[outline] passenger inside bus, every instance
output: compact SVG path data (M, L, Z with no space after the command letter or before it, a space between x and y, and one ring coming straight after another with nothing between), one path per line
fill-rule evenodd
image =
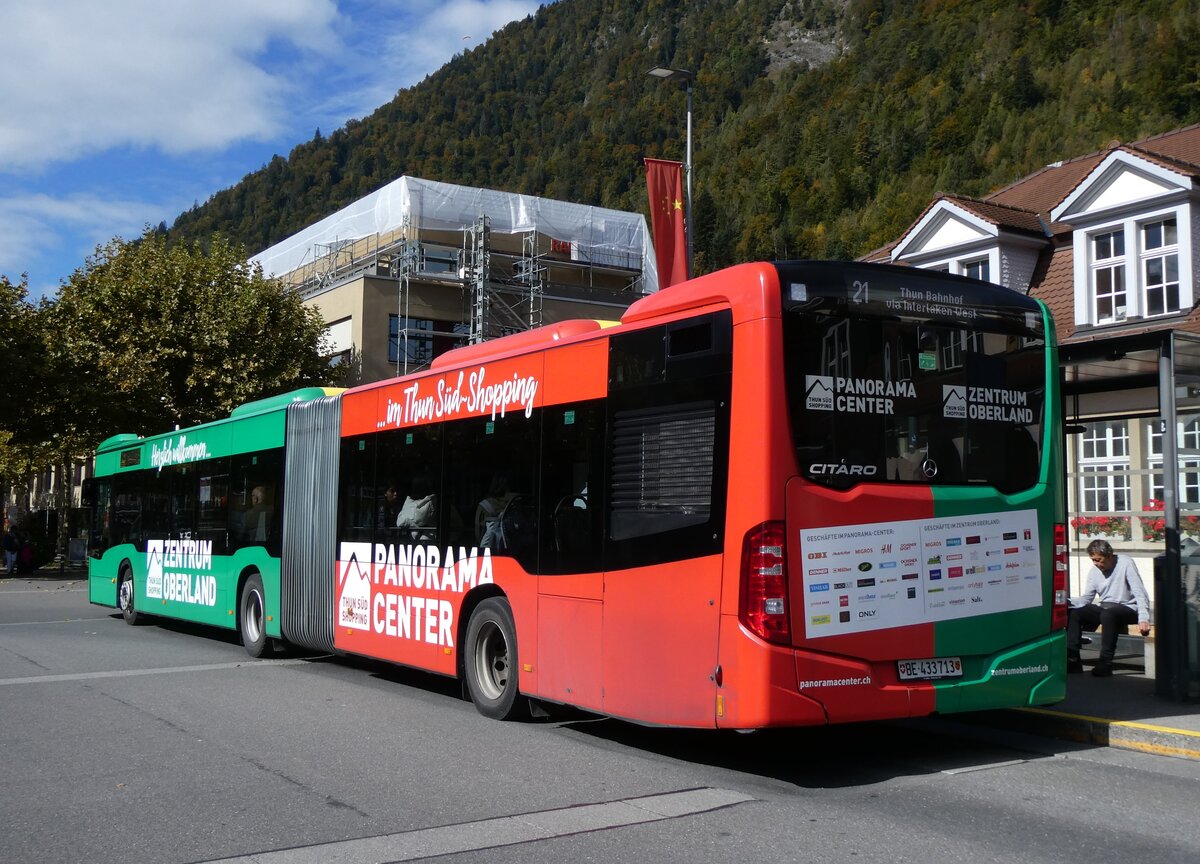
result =
M436 540L436 530L437 504L432 482L427 475L419 474L413 479L410 491L404 502L396 521L396 526L407 530L412 540L419 542L426 542Z
M266 542L271 535L273 516L273 507L267 502L267 488L263 485L257 485L252 489L250 497L251 505L243 514L242 537L247 542Z
M378 518L377 522L380 527L393 527L397 526L402 503L399 498L399 492L397 483L388 486L378 508Z
M511 480L507 472L497 472L492 478L487 494L477 505L474 518L475 535L480 548L498 548L500 544L500 516L515 494L510 489Z

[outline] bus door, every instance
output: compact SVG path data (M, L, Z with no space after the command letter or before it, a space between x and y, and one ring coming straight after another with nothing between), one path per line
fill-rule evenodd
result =
M549 406L543 412L541 494L543 519L540 536L538 591L539 691L544 697L597 711L601 711L603 580L602 560L605 486L603 479L604 403L601 399Z

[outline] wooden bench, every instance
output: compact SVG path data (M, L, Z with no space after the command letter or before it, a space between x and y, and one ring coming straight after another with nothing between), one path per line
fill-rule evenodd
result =
M1145 654L1145 647L1147 639L1153 641L1154 633L1153 627L1148 637L1143 637L1135 625L1131 625L1126 632L1118 635L1114 661L1131 660L1144 662ZM1083 646L1085 651L1099 652L1101 641L1102 628L1094 633L1084 632L1083 637Z

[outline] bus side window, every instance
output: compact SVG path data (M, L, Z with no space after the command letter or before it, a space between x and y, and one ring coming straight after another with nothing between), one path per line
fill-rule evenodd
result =
M538 552L538 491L536 487L540 413L528 418L519 410L493 420L488 416L447 423L446 449L448 454L444 489L448 504L465 521L461 531L464 547L490 548L493 556L513 556L527 572L536 572Z
M216 458L199 463L199 508L196 539L212 543L212 554L224 555L227 547L227 516L230 460L226 458Z
M168 468L150 469L144 476L141 501L142 532L140 540L167 540L170 530L171 518L170 484L173 476Z
M105 548L127 543L131 543L140 546L144 539L143 494L143 483L150 473L145 471L121 472L113 476L111 506L107 515L107 542Z
M250 546L265 546L272 555L279 554L281 539L280 535L282 491L283 458L281 449L234 455L230 461L227 501L227 529L230 551Z
M371 542L374 526L376 499L375 474L375 435L349 437L341 441L339 483L338 541L343 542Z
M455 519L441 517L444 499L441 489L442 426L434 425L382 431L376 435L377 458L372 493L377 516L375 542L394 544L441 545L446 538L443 524L454 525ZM389 498L388 489L393 490L393 496Z
M602 553L604 497L605 485L603 481L604 409L602 401L551 406L543 410L543 468L542 472L539 573L560 574L591 572L599 569Z
M182 464L163 468L163 474L169 478L170 535L172 539L197 539L197 526L199 487L199 474L196 463Z

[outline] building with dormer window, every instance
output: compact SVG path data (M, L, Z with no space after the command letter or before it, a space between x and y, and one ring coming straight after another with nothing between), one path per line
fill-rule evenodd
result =
M1166 548L1168 513L1176 504L1180 540L1200 540L1200 185L1200 129L1197 125L1055 163L981 199L946 194L938 196L900 238L865 259L946 271L990 281L1043 299L1055 318L1066 399L1068 499L1075 550L1071 587L1078 592L1087 562L1084 548L1093 537L1105 537L1120 551L1136 557L1149 588L1156 555L1178 556L1178 549ZM1172 462L1180 467L1175 479L1163 467Z

